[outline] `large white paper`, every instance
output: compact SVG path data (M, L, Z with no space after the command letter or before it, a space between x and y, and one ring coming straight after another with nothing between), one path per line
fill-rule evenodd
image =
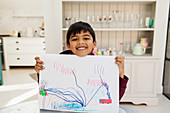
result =
M96 112L109 112L118 113L119 109L119 74L118 67L115 63L114 56L92 56L80 57L73 55L66 55L48 54L45 55L41 55L40 58L44 63L45 70L41 71L40 70L39 93L39 105L40 109L58 110L62 111L66 111L91 112L91 111Z

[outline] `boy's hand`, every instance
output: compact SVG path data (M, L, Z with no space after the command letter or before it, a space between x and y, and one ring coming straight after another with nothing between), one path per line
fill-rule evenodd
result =
M119 71L119 75L123 80L124 78L124 61L125 57L123 56L116 56L115 59L115 63L118 64Z
M39 71L45 69L44 65L43 67L44 62L40 60L40 58L39 57L35 57L36 62L35 67L34 67L36 72L37 72L38 75L39 73Z

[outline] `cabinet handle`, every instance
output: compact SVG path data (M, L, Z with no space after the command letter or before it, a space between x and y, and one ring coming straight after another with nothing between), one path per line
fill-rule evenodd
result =
M17 60L20 60L20 58L17 58Z
M42 49L45 50L45 48Z
M19 48L16 48L16 50L19 50Z
M45 41L42 42L45 43Z
M19 43L17 40L16 43Z

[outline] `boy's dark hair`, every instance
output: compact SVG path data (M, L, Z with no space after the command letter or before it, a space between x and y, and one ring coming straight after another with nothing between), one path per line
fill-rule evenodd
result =
M78 33L81 33L81 31L87 32L88 31L91 35L93 39L93 42L96 41L95 34L94 30L92 28L89 24L85 22L80 21L78 22L77 22L71 25L68 30L67 35L67 44L70 44L69 40L72 33L74 35Z

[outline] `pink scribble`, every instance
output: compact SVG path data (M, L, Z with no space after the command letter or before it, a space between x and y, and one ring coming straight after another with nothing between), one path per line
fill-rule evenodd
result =
M95 87L99 87L101 84L101 80L99 79L89 79L87 83L87 84Z
M42 102L42 108L45 108L45 103L46 97L44 95Z
M76 72L75 71L75 69L67 65L61 64L60 64L56 62L53 67L54 67L55 70L66 75L69 74L67 75L72 75L72 71Z

